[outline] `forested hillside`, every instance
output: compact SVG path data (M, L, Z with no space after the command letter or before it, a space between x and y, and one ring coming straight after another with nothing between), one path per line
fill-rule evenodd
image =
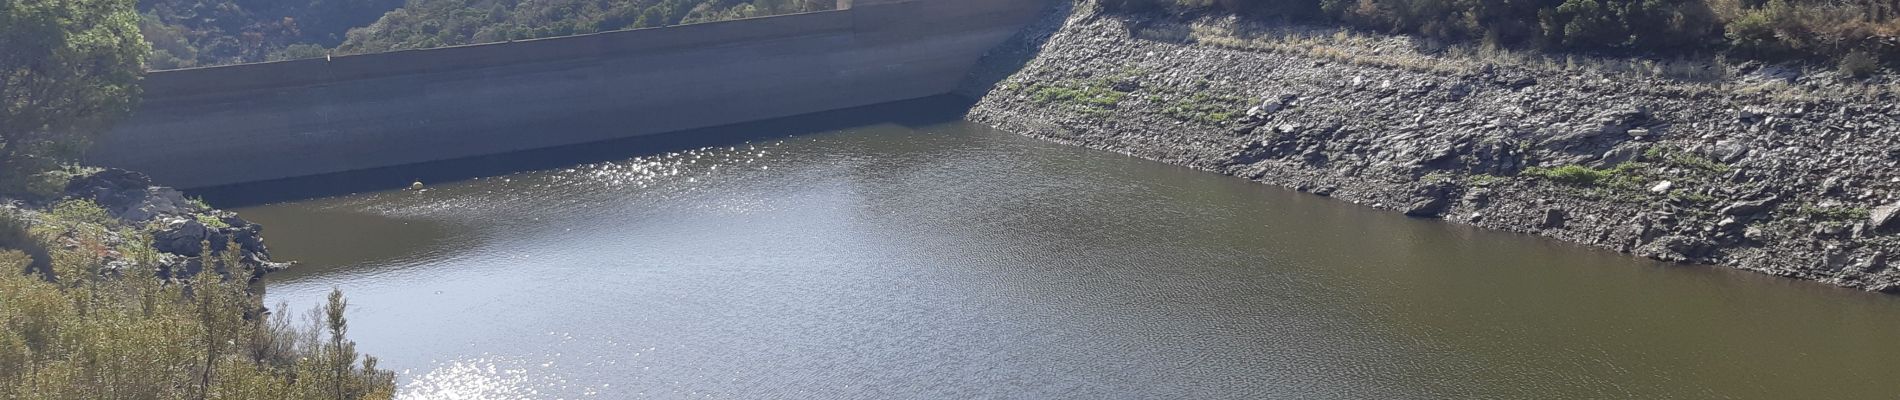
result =
M1881 60L1892 62L1900 59L1900 4L1889 0L1102 0L1109 8L1142 12L1167 11L1191 13L1217 11L1351 25L1369 29L1458 41L1477 41L1494 46L1585 52L1672 56L1696 54L1719 54L1739 59L1827 61L1839 62L1843 71L1858 75L1872 72Z
M1350 25L1374 30L1507 47L1581 52L1671 56L1720 54L1737 59L1830 61L1855 74L1872 72L1882 62L1900 62L1900 8L1890 0L1101 0L1109 8L1128 11L1193 13L1229 12L1318 23ZM323 56L329 53L352 54L537 38L832 9L835 0L140 0L143 32L153 45L150 67L160 69Z
M406 0L153 0L140 0L141 30L153 47L148 66L152 70L317 57L333 53L363 53L536 38L832 9L834 0Z
M139 0L138 9L142 15L141 30L153 48L148 67L152 69L166 69L295 58L322 57L326 50L343 42L345 32L375 21L387 12L401 6L404 0Z
M832 9L834 0L431 0L411 0L403 8L391 12L367 27L350 31L347 39L338 50L343 53L363 53L571 35L634 28L642 28Z

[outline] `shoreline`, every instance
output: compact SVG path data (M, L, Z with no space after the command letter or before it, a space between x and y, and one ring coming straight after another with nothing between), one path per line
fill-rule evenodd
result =
M1795 95L1736 78L1714 84L1672 84L1663 79L1601 73L1585 69L1564 73L1523 65L1479 63L1404 47L1404 37L1340 39L1338 49L1316 41L1278 47L1270 33L1286 27L1242 20L1106 14L1064 5L986 57L962 92L978 101L966 117L1006 131L1230 175L1414 216L1541 236L1665 261L1716 265L1872 291L1900 294L1900 271L1888 265L1890 256L1900 252L1900 178L1893 161L1900 152L1900 107L1851 98L1882 95L1871 89L1836 98ZM1368 54L1405 62L1356 62Z

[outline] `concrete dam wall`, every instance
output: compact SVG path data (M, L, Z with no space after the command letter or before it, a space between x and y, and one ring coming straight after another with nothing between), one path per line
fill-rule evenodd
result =
M145 76L145 100L133 117L99 139L86 158L94 164L143 171L167 186L198 188L502 153L761 120L949 93L987 51L1033 20L1045 3L1038 0L859 0L841 10L514 42L280 62L154 72Z

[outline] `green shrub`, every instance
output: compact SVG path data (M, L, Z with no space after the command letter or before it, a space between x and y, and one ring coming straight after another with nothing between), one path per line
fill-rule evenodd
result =
M1703 174L1714 174L1725 173L1732 169L1729 165L1692 153L1665 146L1654 146L1644 152L1645 160L1650 160L1688 169Z
M1880 68L1879 64L1872 54L1864 51L1853 51L1842 57L1838 64L1838 70L1842 75L1854 78L1864 78L1870 76Z
M1751 10L1745 12L1738 18L1725 25L1725 35L1731 48L1741 54L1752 57L1776 57L1785 54L1790 50L1776 37L1773 14L1767 10Z
M244 319L245 314L257 308L241 279L225 282L208 273L209 279L193 282L189 295L179 284L163 285L152 279L96 280L82 283L50 282L32 275L0 274L0 315L13 316L0 322L0 397L48 399L115 398L328 399L392 398L394 389L393 374L373 369L374 358L358 359L347 339L295 342L298 337L316 337L290 328L286 317L277 317L278 323L266 324ZM0 252L0 263L17 266L25 256L16 252ZM294 343L286 353L265 346L283 347L278 343Z
M115 222L108 212L91 200L76 199L62 201L54 204L50 211L44 214L51 224L69 228L87 226L98 227L109 226Z
M34 155L14 162L0 162L0 196L26 200L47 200L57 198L62 195L67 183L73 178L91 173L92 169L69 166L61 166L51 160Z
M133 0L40 0L0 2L0 63L0 147L0 195L26 194L43 195L60 189L49 185L43 173L59 169L60 162L79 155L90 138L105 131L120 117L130 113L137 101L139 73L149 45L139 37Z
M1032 98L1039 103L1069 103L1106 108L1114 108L1127 94L1103 87L1093 86L1072 87L1068 86L1040 86L1033 89Z
M1036 83L1024 88L1032 100L1041 104L1064 104L1088 114L1101 114L1117 108L1120 102L1127 98L1128 93L1113 89L1117 76L1084 81L1074 80L1051 83Z
M1594 186L1609 179L1612 174L1608 171L1595 169L1579 165L1565 165L1553 168L1532 167L1524 170L1522 174L1526 176L1567 184L1581 186Z
M0 249L0 271L22 271L31 262L31 258L25 253L17 250L5 249Z
M329 49L319 45L306 43L301 43L288 46L280 50L270 53L265 60L272 61L278 61L323 58L329 56Z
M29 241L28 230L31 224L23 213L5 208L0 208L0 249L22 249Z
M199 214L195 216L196 221L205 226L212 229L218 229L229 228L231 226L218 217L207 214Z
M1544 13L1545 35L1565 47L1583 49L1607 49L1621 46L1628 42L1629 30L1622 15L1614 10L1606 7L1594 0L1568 0L1548 13Z
M1183 121L1198 122L1211 125L1224 123L1234 118L1241 109L1245 107L1246 101L1235 96L1213 95L1205 93L1194 93L1162 110L1163 114L1175 119Z
M1652 180L1653 171L1651 171L1648 164L1632 162L1620 164L1613 168L1599 169L1578 165L1567 165L1551 168L1534 167L1525 169L1521 175L1574 186L1593 187L1624 192L1640 192L1648 188L1644 187Z

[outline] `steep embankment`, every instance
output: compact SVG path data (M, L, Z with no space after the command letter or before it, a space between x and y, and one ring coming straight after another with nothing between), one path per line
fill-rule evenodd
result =
M1596 61L1558 65L1522 56L1434 51L1409 39L1220 19L1194 21L1057 11L990 56L966 93L982 96L969 118L1022 134L1213 171L1417 216L1550 237L1664 260L1721 265L1869 290L1900 292L1900 270L1888 265L1900 247L1899 185L1900 113L1890 93L1811 77L1797 82L1775 81L1768 66L1716 83L1681 83L1658 75L1724 75L1690 67Z

